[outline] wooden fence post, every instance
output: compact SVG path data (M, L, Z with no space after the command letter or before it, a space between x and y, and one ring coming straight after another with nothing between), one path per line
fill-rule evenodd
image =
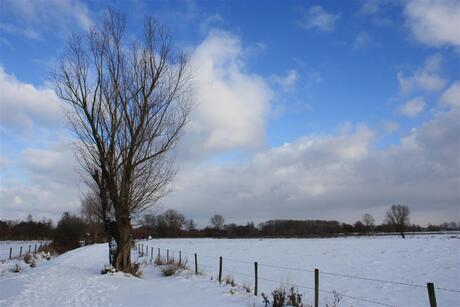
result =
M35 244L34 249L34 253L38 252L37 251L37 244Z
M20 246L20 253L19 257L23 256L22 255L22 246Z
M194 256L195 260L195 274L198 275L198 264L197 259L197 255L195 252Z
M315 269L314 277L315 279L315 294L314 292L315 297L315 301L314 306L317 307L319 306L319 270L317 269Z
M181 251L179 251L179 264L181 264Z
M169 249L167 249L167 255L166 258L168 264L169 261Z
M219 283L221 283L222 279L222 256L220 256L219 263Z
M254 262L255 279L254 294L256 297L258 294L258 263L256 262Z
M151 261L153 258L153 246L151 249Z
M427 283L427 288L429 297L430 307L437 307L437 304L435 294L434 284L432 283Z
M158 249L158 258L162 257L161 256L161 252L159 247Z
M28 254L29 253L31 252L31 245L29 244Z
M12 247L10 247L9 259L11 260L12 258Z

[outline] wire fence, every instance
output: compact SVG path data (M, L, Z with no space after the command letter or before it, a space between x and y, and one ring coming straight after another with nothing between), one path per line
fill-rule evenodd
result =
M0 261L10 260L16 258L21 257L29 253L35 253L45 246L51 242L49 241L27 241L25 242L12 242L4 243L0 244Z
M302 290L304 294L308 290L312 290L316 292L334 296L338 295L342 299L363 303L365 307L369 304L379 306L397 306L386 302L384 302L373 299L349 294L348 292L340 292L320 286L318 280L315 279L314 285L302 284L273 279L263 275L258 274L257 267L273 269L281 271L290 271L294 272L319 274L319 270L289 266L285 266L268 263L263 263L229 257L223 257L225 265L222 265L222 256L219 262L219 257L203 254L199 254L189 251L170 249L164 249L164 247L155 247L156 252L154 256L153 252L154 248L138 243L135 248L141 257L148 256L152 259L159 256L163 256L165 252L174 260L174 254L189 256L186 258L195 260L194 264L197 269L197 273L207 273L214 277L219 271L219 282L221 282L222 273L232 274L242 277L243 284L239 283L235 283L251 291L257 296L257 288L259 280L269 283L274 286L269 289L273 289L282 285ZM376 283L387 285L400 286L427 290L427 296L430 306L436 306L435 290L447 293L453 293L460 294L460 290L458 289L434 286L432 283L422 284L412 282L382 279L336 272L320 271L321 276L325 276L333 278L337 277L346 279ZM249 266L247 271L243 272L239 270L235 269L235 265L229 265L228 262L240 265ZM213 264L203 261L203 258L213 261ZM315 296L315 306L318 306L317 297ZM251 273L252 268L255 264L255 272ZM247 285L254 285L251 287Z

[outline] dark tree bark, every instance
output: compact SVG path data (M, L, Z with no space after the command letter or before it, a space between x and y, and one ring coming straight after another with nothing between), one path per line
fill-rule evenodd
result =
M85 181L99 200L101 218L108 236L110 249L110 262L115 268L127 272L131 270L130 250L133 244L131 221L131 216L153 205L169 191L168 187L175 174L174 161L170 154L181 134L191 109L188 84L189 79L188 62L183 53L173 51L171 37L167 31L151 18L147 18L144 24L144 34L141 40L130 42L125 38L126 21L122 14L110 10L101 27L90 29L86 34L77 34L72 37L54 75L56 92L67 107L68 122L77 136L75 147L78 159L82 167Z

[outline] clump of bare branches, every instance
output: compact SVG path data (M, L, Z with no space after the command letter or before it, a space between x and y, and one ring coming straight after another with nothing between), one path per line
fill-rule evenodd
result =
M131 41L127 40L125 15L110 9L101 27L93 27L86 34L73 34L54 74L54 82L57 95L66 105L68 121L76 136L75 149L86 182L97 201L96 208L89 208L92 214L103 220L105 230L109 236L110 263L116 268L125 272L131 272L130 250L132 245L131 216L157 203L169 190L169 185L175 174L174 161L170 152L175 146L187 122L191 107L188 84L190 77L187 57L173 47L172 38L168 31L152 18L146 18L142 39Z
M286 306L303 307L302 298L302 294L299 293L298 290L292 287L288 289L284 288L275 289L271 294L272 298L271 301L267 294L263 293L261 295L263 299L263 303L267 306L280 307Z

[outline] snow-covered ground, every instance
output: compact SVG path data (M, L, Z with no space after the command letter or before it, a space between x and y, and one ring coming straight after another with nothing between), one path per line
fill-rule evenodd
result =
M22 262L23 270L19 273L10 272L9 268L14 267L18 260L8 261L0 265L0 306L103 306L157 306L161 307L200 306L252 306L255 299L252 295L241 293L233 295L229 294L230 287L219 284L204 277L196 277L191 274L184 273L179 276L163 277L157 268L152 265L142 266L144 276L140 278L126 276L121 273L101 275L100 271L107 262L108 254L108 248L106 244L99 244L80 248L69 252L48 261L44 260L39 262L35 268L29 268ZM262 306L259 302L254 306Z
M426 282L434 282L436 287L460 289L460 239L454 235L437 236L411 236L404 240L396 237L308 239L164 239L138 242L149 246L149 257L138 258L137 252L133 252L133 260L148 260L153 246L155 256L160 246L163 257L170 249L170 256L177 259L179 249L193 271L193 252L198 254L199 270L204 271L206 275L195 277L192 272L184 272L178 276L163 277L157 268L150 264L142 266L143 278L128 277L121 273L101 275L100 270L107 261L107 244L100 244L79 248L48 261L42 259L35 268L26 268L20 274L8 271L18 260L8 261L0 265L0 306L205 306L263 306L261 297L248 294L241 288L231 291L231 286L218 284L216 280L219 256L223 256L223 277L231 275L237 284L253 287L254 260L259 262L259 292L268 292L282 285L288 286L294 282L304 294L304 302L312 303L313 291L301 287L313 287L313 274L310 270L316 268L320 269L321 307L332 297L326 290L334 290L345 295L338 306L375 306L371 302L356 300L349 297L362 298L392 306L428 306ZM459 306L460 293L436 289L438 306ZM326 272L421 285L420 287L327 275ZM304 271L290 270L296 267Z
M39 248L40 244L40 243L45 244L50 241L46 241L43 240L39 241L0 241L0 261L8 259L10 254L10 248L12 248L12 252L11 255L13 258L20 255L20 250L22 246L22 255L23 255L29 251L29 245L32 252L33 252L36 246L37 250Z
M314 276L313 270L317 267L320 271L320 298L323 304L332 296L327 291L334 290L344 295L340 306L374 306L370 302L360 301L346 296L352 296L396 306L428 306L426 283L433 282L438 288L460 289L460 235L440 235L408 236L405 240L395 236L311 239L167 239L140 241L145 246L160 248L163 256L168 248L176 257L179 250L188 257L189 262L193 264L193 252L198 254L199 268L217 277L219 256L223 256L223 276L231 275L237 284L254 285L254 261L258 261L259 281L259 291L268 293L282 284L288 286L294 283L304 295L304 301L311 303L313 298ZM438 306L460 306L460 293L436 289ZM397 283L382 282L332 275L326 273L355 276L373 279L392 281ZM404 285L397 282L419 285L421 287Z

